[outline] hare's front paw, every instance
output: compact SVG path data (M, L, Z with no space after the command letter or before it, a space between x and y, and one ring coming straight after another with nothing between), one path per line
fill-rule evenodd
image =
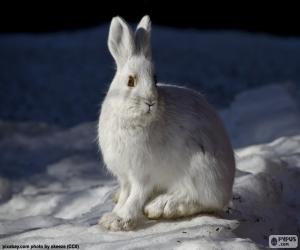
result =
M112 199L114 203L118 203L118 202L120 195L120 191L121 193L120 189L119 189L115 191L112 196Z
M145 215L150 219L156 219L161 218L172 219L189 216L193 215L200 212L201 208L199 204L189 201L185 198L180 198L175 195L169 194L163 194L165 195L160 195L153 200L145 206L144 211Z
M129 218L126 219L124 218L119 217L116 213L112 212L107 212L109 213L105 213L99 221L99 224L103 226L105 228L112 231L129 231L135 228L136 226L136 220Z

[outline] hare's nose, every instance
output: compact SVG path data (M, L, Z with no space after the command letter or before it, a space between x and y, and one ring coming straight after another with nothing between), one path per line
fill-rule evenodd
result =
M156 102L145 102L145 104L146 104L150 107L156 104L154 103Z

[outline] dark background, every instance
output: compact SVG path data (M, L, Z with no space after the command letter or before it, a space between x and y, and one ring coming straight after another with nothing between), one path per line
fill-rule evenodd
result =
M101 102L114 74L114 63L106 45L109 23L113 16L120 15L132 24L137 23L143 15L149 14L154 25L155 34L152 39L155 62L159 81L163 82L183 84L202 92L215 107L220 109L229 106L237 94L245 90L268 84L291 82L295 85L299 85L300 79L300 33L299 7L281 3L243 2L239 4L219 1L211 2L182 0L178 1L151 1L147 0L133 1L115 1L108 0L95 3L83 1L77 3L64 1L57 2L41 1L39 3L31 1L0 3L0 121L19 122L39 122L70 127L83 122L97 120ZM180 29L168 30L157 26L166 26ZM223 32L210 32L210 30L215 30ZM197 28L197 32L190 31Z
M144 14L149 14L154 24L182 28L194 28L206 30L228 30L228 29L268 33L283 36L300 36L300 24L298 7L288 3L279 2L279 4L273 3L251 2L239 4L232 2L221 3L221 1L212 2L196 1L152 1L148 0L132 1L126 1L99 1L96 3L82 1L77 3L64 4L57 2L49 2L45 1L41 4L31 2L25 5L16 2L8 6L0 6L0 32L4 33L19 32L32 32L36 33L45 32L53 32L69 30L73 30L96 26L111 20L112 16L119 15L123 17L130 22L135 22L141 18Z

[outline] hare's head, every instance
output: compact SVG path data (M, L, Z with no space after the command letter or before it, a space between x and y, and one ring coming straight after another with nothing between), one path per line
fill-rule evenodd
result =
M158 100L158 96L156 84L156 80L154 66L151 60L151 49L150 40L151 24L149 16L144 16L138 25L135 32L133 32L126 22L121 17L114 17L111 22L108 40L108 46L117 66L117 70L114 78L111 84L109 92L110 97L114 98L113 105L118 109L121 114L130 118L153 118L155 113L157 112Z

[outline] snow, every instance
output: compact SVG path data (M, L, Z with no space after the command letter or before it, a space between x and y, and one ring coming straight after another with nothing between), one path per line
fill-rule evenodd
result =
M160 46L166 48L171 38L183 42L182 46L174 44L170 46L182 60L171 60L167 57L168 51L164 50L157 56L159 64L167 60L178 69L184 67L185 71L176 76L189 79L192 86L199 90L212 79L212 85L205 90L216 91L220 86L227 91L213 95L217 99L226 94L227 101L221 100L219 104L230 103L219 112L228 130L234 146L237 160L237 169L232 202L222 215L204 214L189 218L172 221L145 221L143 225L135 231L125 232L107 232L96 223L100 216L114 207L112 197L118 185L102 165L96 141L96 124L93 111L85 113L91 103L81 100L96 86L92 84L86 93L77 82L63 105L58 97L65 94L63 87L51 97L58 100L54 108L47 106L51 99L47 97L41 103L40 110L49 111L49 120L34 106L31 114L26 117L15 115L16 119L0 121L0 236L0 245L7 244L79 244L80 249L255 249L261 249L268 246L268 237L272 234L300 234L300 197L298 193L300 186L300 112L298 87L294 81L299 80L300 75L297 71L300 49L300 42L296 39L282 39L238 33L205 33L190 31L184 33L161 28L156 31L159 38L154 38L154 49ZM9 63L16 62L19 54L30 47L29 54L36 50L49 49L48 58L52 52L61 49L62 57L58 64L64 64L75 58L63 58L76 48L85 48L86 44L96 49L96 39L100 40L99 48L105 51L106 28L101 28L99 34L95 36L95 30L67 34L45 35L34 39L25 35L0 37L1 50L9 46L16 56ZM37 61L26 66L34 72L41 71L45 74L36 75L41 78L33 80L32 85L41 84L49 75L46 71L53 66L40 64L41 58L34 54L28 57ZM241 70L235 79L228 77L226 55ZM109 80L107 70L109 63L105 58L98 64L92 62L92 68L97 66L103 75L99 78ZM262 53L261 59L271 62L271 68L256 64L254 53ZM171 66L159 68L164 77L175 78ZM281 68L277 59L281 57L289 61L289 67ZM2 102L17 107L16 100L7 96ZM33 90L28 87L26 106L30 104ZM200 77L203 81L203 85L193 85L193 81ZM229 87L227 82L238 81L242 79L247 80ZM99 103L102 97L97 91L105 88L101 86L95 89ZM52 87L45 84L45 93L48 94ZM77 111L80 117L75 120L70 119ZM67 106L72 103L79 98L76 107ZM56 112L59 117L56 124L53 117ZM84 65L90 59L86 57L80 66ZM200 55L204 58L194 65ZM64 116L67 121L65 125L61 122ZM198 67L202 69L202 73L198 76ZM228 56L234 50L238 50L234 55ZM83 70L90 72L87 64ZM65 105L66 110L57 111ZM66 52L66 43L71 49ZM68 77L58 70L63 78ZM19 81L25 75L21 76L14 81ZM277 83L270 84L275 78ZM96 60L94 55L91 55L92 60ZM16 42L23 44L20 48ZM6 112L11 112L10 106ZM216 79L211 76L217 74Z
M280 136L286 136L299 134L300 130L299 123L300 123L299 108L299 103L291 98L291 94L288 89L288 85L266 85L268 86L261 87L259 92L256 90L251 90L237 95L233 104L229 109L224 112L223 117L226 124L229 129L234 146L238 147L260 143L264 142L268 142Z

